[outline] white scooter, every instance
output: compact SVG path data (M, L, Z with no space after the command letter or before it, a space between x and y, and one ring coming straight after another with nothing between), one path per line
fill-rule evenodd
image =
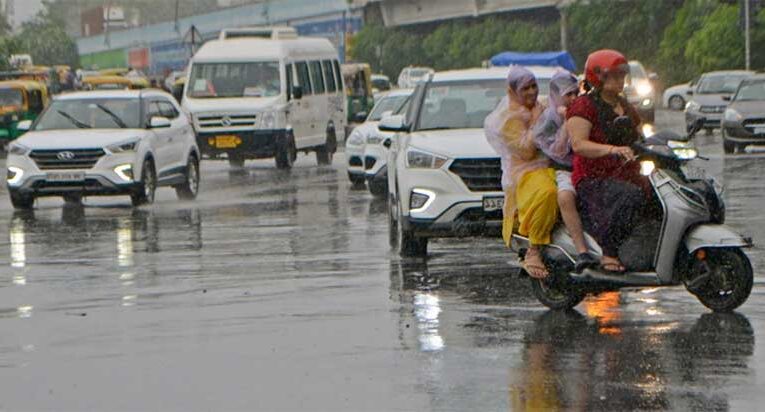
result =
M625 287L651 287L684 285L702 304L716 312L732 311L746 301L753 286L753 272L749 259L741 249L753 246L751 239L744 238L724 224L725 208L721 195L712 179L687 177L684 171L686 163L699 155L688 142L704 125L699 120L685 139L671 132L662 132L645 139L635 147L641 166L641 173L649 178L663 213L660 221L649 221L634 229L631 236L620 249L620 260L630 269L625 273L615 273L593 268L577 273L574 268L575 247L565 228L560 225L554 230L552 243L543 250L544 260L551 273L545 280L531 278L533 293L540 302L551 309L569 309L581 302L587 294L616 290ZM512 246L522 260L529 245L528 238L514 235ZM601 258L602 251L592 237L586 235L591 255Z

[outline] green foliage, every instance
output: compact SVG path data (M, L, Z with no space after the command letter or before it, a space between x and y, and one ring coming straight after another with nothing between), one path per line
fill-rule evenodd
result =
M698 72L703 72L722 69L735 69L744 67L744 37L738 25L739 17L739 6L723 4L717 7L713 12L704 18L701 28L693 33L692 37L688 40L685 52L686 61Z
M32 20L23 24L21 32L16 37L21 50L31 55L34 63L38 65L48 65L65 64L74 67L79 66L79 56L76 44L67 34L65 28L65 23L61 17L47 10L43 10Z

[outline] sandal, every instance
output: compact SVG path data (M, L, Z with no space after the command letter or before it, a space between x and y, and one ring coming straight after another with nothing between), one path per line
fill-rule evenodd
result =
M600 261L600 267L603 271L608 272L622 274L626 272L626 268L623 265L618 259L614 258L604 258Z
M534 252L529 251L526 255L524 259L522 264L523 268L529 276L535 279L546 279L549 275L549 271L545 266L538 251Z

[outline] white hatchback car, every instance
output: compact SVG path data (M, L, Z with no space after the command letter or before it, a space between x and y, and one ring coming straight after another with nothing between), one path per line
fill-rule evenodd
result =
M386 171L387 149L383 144L392 134L380 132L377 126L382 117L392 114L397 114L403 111L414 89L398 89L384 94L375 105L365 122L353 129L346 144L346 157L348 176L353 185L362 185L366 180L369 184L369 190L374 195L384 195L387 189L387 178Z
M129 195L134 206L153 202L155 190L158 186L173 186L181 199L194 199L199 189L199 151L191 125L171 95L157 90L133 90L129 91L81 92L58 96L33 124L29 121L20 123L18 128L30 130L10 144L7 162L7 184L12 204L17 209L32 208L36 197L61 196L68 201L79 201L83 196L104 195Z
M381 131L395 133L388 159L388 190L389 230L391 246L402 256L426 256L429 237L499 236L501 232L503 195L501 184L502 171L499 157L486 141L483 129L484 119L506 94L507 67L438 72L417 87L405 114L385 117L378 126ZM556 69L547 67L529 67L536 75L542 99L549 93L549 81Z

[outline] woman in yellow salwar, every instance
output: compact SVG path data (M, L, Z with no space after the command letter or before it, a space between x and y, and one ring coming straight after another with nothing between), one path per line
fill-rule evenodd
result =
M521 235L528 237L531 245L525 256L523 264L524 268L529 275L536 278L545 278L549 273L542 259L541 248L550 243L550 236L558 217L557 190L554 171L550 166L549 161L536 146L533 137L533 127L544 109L538 101L538 88L535 76L527 69L517 66L510 67L507 82L507 95L486 119L484 127L487 140L500 156L503 171L502 184L505 195L503 230L503 238L506 245L510 246L511 238L514 228Z

